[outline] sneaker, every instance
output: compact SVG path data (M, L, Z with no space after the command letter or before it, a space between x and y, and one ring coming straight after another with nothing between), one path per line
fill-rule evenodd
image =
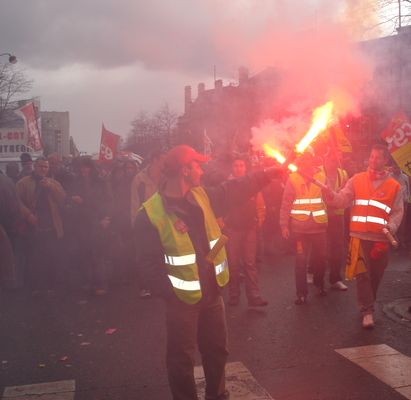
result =
M362 327L365 329L370 329L374 328L374 322L373 315L369 313L370 314L365 314L363 317L362 323Z
M294 303L296 304L294 305L302 305L307 303L307 297L303 296L301 296L297 297L297 298Z
M336 282L332 285L331 286L333 289L341 291L345 291L349 288L341 281L338 281Z
M251 307L263 307L268 305L268 302L260 297L255 297L257 298L249 299L248 302L248 306Z
M231 306L235 306L239 304L239 299L240 301L239 297L233 296L234 297L229 297L229 299L227 303Z
M141 289L139 295L139 297L143 299L145 298L149 298L151 297L151 293L150 290L146 289Z
M309 284L313 284L314 282L313 274L311 273L307 273L307 283Z

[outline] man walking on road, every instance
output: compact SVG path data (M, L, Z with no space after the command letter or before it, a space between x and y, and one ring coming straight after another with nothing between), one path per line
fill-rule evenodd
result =
M261 172L239 179L230 180L212 188L205 188L200 185L200 179L203 173L200 164L206 161L205 157L187 145L179 145L170 150L164 160L164 177L157 192L144 203L135 220L135 228L140 249L139 262L151 285L153 294L160 294L166 301L167 352L166 361L170 387L174 400L198 400L194 376L195 351L197 344L201 354L206 383L206 400L222 400L230 398L225 388L225 366L228 353L227 346L227 331L224 305L220 289L228 283L229 276L223 237L216 218L224 215L230 207L248 199L270 182L269 173Z
M327 238L327 213L325 204L323 200L320 188L312 183L309 179L296 172L290 175L285 187L280 212L280 223L283 239L290 239L290 224L291 230L294 235L296 250L295 271L296 291L297 297L295 301L296 305L306 304L308 295L307 280L307 264L311 251L311 265L314 276L314 283L320 296L325 296L324 277L326 266ZM322 167L315 166L314 157L309 153L304 153L298 160L298 167L307 174L313 176L321 182L325 183L325 175Z
M403 201L399 183L393 179L385 168L389 158L388 149L382 145L373 145L371 152L367 171L354 175L340 192L336 193L330 189L326 194L327 203L335 207L344 208L352 204L350 223L350 246L346 272L348 280L355 277L357 284L357 298L363 318L362 325L365 329L374 328L373 312L378 288L388 263L389 242L382 229L388 229L391 233L395 233L400 225L403 214Z
M257 239L258 229L262 226L265 216L265 203L261 192L259 192L243 204L232 208L228 214L224 219L224 231L230 239L227 244L228 259L230 267L229 297L228 304L234 306L239 304L241 288L240 268L243 267L245 278L245 288L249 306L254 307L266 306L268 302L261 298L260 291L258 284L258 272L256 263L257 253ZM233 160L231 178L238 178L246 175L247 167L244 159L238 157Z
M341 291L345 291L349 288L343 283L341 273L346 252L344 223L345 225L344 208L327 207L328 218L327 241L327 256L329 272L329 281L332 288ZM326 176L326 181L327 185L337 192L344 186L348 179L347 172L340 167L340 156L335 149L330 149L324 158L324 169Z

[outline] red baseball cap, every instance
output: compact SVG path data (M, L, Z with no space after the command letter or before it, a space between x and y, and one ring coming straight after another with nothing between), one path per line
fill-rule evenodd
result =
M196 150L191 147L187 145L178 145L169 150L166 154L164 159L163 170L166 175L172 175L178 173L182 166L190 164L192 161L196 161L199 163L203 163L208 161L209 157L197 152Z

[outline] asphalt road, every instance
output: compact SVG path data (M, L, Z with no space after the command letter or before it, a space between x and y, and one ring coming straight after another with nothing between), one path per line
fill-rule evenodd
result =
M276 255L262 266L260 279L263 295L270 303L263 309L248 309L244 295L239 306L227 307L227 317L229 328L230 361L241 361L265 390L276 400L352 399L358 400L381 399L388 400L405 399L399 393L374 376L337 353L336 349L377 344L386 344L411 358L411 323L384 312L384 306L395 300L409 298L411 304L411 260L404 254L394 254L380 289L376 317L376 328L371 331L362 330L355 295L355 284L350 282L348 292L328 291L327 297L316 297L312 287L308 305L294 306L294 290L293 257ZM90 296L83 292L31 295L22 291L0 293L0 394L9 386L73 379L76 384L76 400L103 399L127 399L156 400L170 399L164 362L165 348L164 311L160 299L139 300L136 285L132 284L113 287L107 296L100 297Z

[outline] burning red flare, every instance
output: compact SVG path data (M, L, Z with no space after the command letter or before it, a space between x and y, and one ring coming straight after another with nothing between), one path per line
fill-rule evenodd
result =
M263 144L263 149L266 155L275 159L278 163L283 164L285 163L286 159L278 150L274 149L267 144ZM289 164L287 167L293 172L297 171L297 167L293 164Z
M314 110L313 114L311 127L305 135L299 142L295 147L295 151L300 154L304 152L317 136L327 128L330 123L332 119L333 105L333 101L328 101L328 102Z

